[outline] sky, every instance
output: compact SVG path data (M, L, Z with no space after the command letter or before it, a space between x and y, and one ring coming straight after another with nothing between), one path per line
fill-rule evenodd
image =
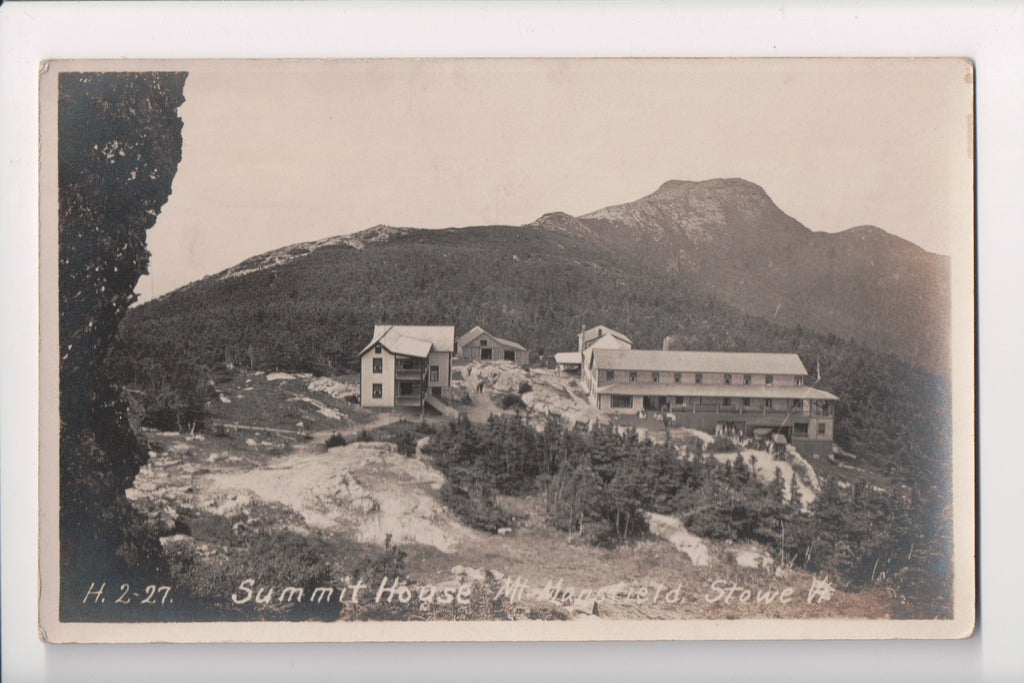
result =
M253 255L298 242L351 233L379 224L426 228L528 223L551 210L579 215L648 195L666 181L740 177L762 186L780 208L812 230L832 232L873 224L936 253L949 254L952 230L970 229L963 206L971 197L971 70L960 60L605 60L394 60L190 62L182 107L184 149L169 199L149 234L150 272L136 287L142 302L229 267Z

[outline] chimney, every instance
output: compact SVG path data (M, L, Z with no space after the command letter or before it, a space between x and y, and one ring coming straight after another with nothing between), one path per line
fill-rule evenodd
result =
M671 336L666 336L663 340L663 345L662 350L666 351L671 350Z

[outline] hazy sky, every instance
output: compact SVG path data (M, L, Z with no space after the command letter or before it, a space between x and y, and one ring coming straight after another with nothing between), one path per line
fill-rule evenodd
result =
M790 60L665 60L232 62L189 62L182 117L184 146L172 193L148 239L152 254L150 273L137 287L144 301L252 256L288 244L358 231L379 224L431 228L527 223L552 210L578 215L650 194L666 180L741 177L762 186L782 210L813 230L836 231L871 223L935 252L948 254L951 229L970 229L948 198L969 196L970 71L959 61Z

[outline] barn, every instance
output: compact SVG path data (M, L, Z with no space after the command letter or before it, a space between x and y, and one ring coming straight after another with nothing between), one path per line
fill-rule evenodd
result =
M469 361L509 361L525 366L529 361L529 354L525 347L513 341L494 336L479 326L476 326L456 340L456 353L463 359Z

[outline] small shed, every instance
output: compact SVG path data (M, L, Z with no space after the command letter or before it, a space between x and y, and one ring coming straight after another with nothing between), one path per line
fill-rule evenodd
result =
M509 361L525 366L529 361L529 354L525 347L513 341L501 338L491 334L479 326L476 326L456 340L457 354L462 358L469 361Z
M557 369L560 374L579 375L581 371L582 355L578 352L557 352L554 357Z

